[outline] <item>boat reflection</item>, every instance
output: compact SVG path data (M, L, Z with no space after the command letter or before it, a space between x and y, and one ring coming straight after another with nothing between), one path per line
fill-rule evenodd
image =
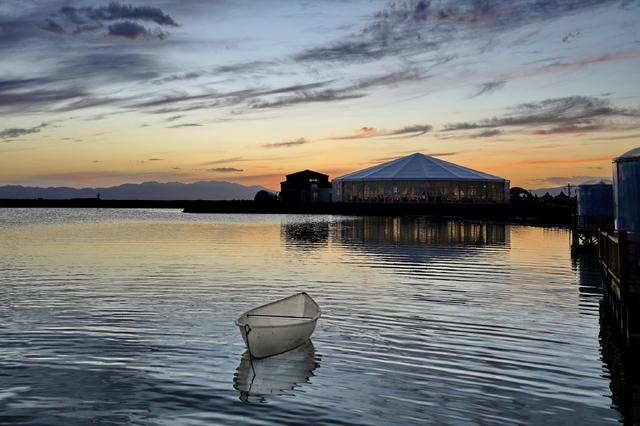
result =
M234 376L234 388L239 391L240 400L251 403L265 403L267 396L291 394L294 389L301 384L309 382L309 378L314 375L313 372L319 367L320 355L316 353L313 345L310 341L301 346L285 353L262 359L251 359L248 350L243 354L239 365Z

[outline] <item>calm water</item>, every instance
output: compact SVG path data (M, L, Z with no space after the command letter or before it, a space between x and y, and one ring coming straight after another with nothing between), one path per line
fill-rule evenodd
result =
M223 424L506 424L614 424L622 418L612 401L611 382L599 339L599 273L592 259L570 259L568 231L520 226L486 225L450 222L432 224L420 219L226 215L188 215L172 210L128 210L0 209L0 423L55 425L98 424L202 425ZM310 344L284 355L256 362L254 378L234 318L249 308L304 289L319 302L324 312Z

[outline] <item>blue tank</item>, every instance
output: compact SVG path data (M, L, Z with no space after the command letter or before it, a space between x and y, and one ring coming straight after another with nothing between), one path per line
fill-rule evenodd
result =
M612 219L614 215L613 190L612 180L600 178L583 182L576 188L577 200L577 212L578 216L599 218L604 219L608 218Z
M629 238L636 241L640 241L640 147L637 147L614 159L613 164L613 183L615 214L615 224L616 230L621 230L626 231Z

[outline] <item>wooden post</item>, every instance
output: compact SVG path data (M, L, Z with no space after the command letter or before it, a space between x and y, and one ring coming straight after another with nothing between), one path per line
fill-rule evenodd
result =
M626 231L620 230L618 233L618 246L619 276L620 280L621 294L628 287L622 283L627 283L628 274L627 272L628 266L628 256L627 251L628 239Z

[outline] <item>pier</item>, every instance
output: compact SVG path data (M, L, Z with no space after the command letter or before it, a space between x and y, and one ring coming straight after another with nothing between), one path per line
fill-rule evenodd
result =
M600 230L597 236L598 256L602 271L604 284L603 295L603 305L605 314L623 339L630 346L638 346L640 342L640 243L629 240L625 231L610 232Z
M589 250L596 250L599 240L599 235L600 229L613 229L613 218L611 217L574 215L571 219L571 223L570 227L571 231L571 247L572 251Z

